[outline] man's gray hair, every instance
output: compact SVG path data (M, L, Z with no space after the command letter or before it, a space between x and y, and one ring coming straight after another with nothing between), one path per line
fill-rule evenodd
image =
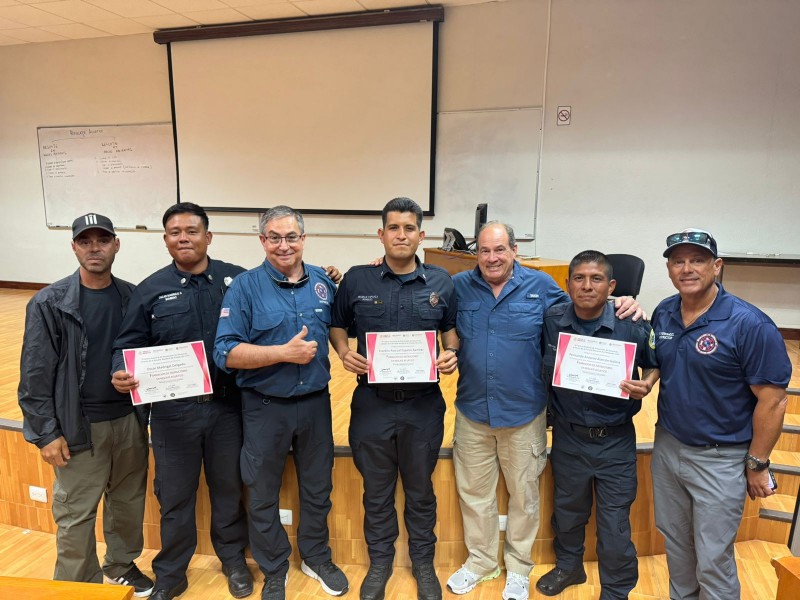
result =
M304 232L304 219L300 212L285 205L279 205L268 209L260 216L259 223L259 230L262 235L266 235L266 227L269 222L276 219L287 217L293 217L297 220L301 236Z
M481 233L487 228L493 226L498 225L502 226L505 230L507 234L509 242L509 247L512 248L515 246L515 236L514 231L512 227L506 224L496 220L485 223L480 229L479 228L478 237L479 239ZM476 250L478 245L476 240Z

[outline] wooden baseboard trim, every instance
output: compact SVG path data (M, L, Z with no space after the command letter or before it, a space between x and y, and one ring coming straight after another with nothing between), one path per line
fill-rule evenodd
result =
M792 328L779 328L779 330L785 340L790 340L794 341L796 340L800 340L800 329Z
M7 281L0 281L0 288L7 289L35 290L40 290L44 288L50 284L42 283L29 282Z

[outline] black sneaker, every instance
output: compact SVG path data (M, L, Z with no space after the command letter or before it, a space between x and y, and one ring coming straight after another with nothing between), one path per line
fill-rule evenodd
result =
M418 600L442 600L442 588L432 563L425 563L423 564L414 564L412 567L412 572L417 582L418 594Z
M129 570L121 576L114 578L106 577L107 581L112 584L125 585L134 587L134 597L147 597L151 595L154 587L154 582L142 573L134 563Z
M340 596L346 593L349 588L349 584L344 572L329 560L318 565L309 565L304 560L301 564L301 569L304 574L320 582L321 586L326 593L333 596Z
M384 565L371 564L369 568L366 576L362 583L360 591L360 600L384 600L385 594L385 587L392 574L392 564Z
M262 589L261 600L285 600L285 588L288 577L288 573L283 576L276 575L274 576L267 575Z

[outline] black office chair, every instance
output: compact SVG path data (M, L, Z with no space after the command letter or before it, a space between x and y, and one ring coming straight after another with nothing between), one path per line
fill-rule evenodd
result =
M614 296L629 296L636 298L640 290L645 268L645 264L643 260L637 256L626 254L607 254L607 258L612 266L616 285L614 292Z

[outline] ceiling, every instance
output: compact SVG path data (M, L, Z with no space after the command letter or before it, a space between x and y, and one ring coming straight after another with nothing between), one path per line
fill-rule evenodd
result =
M483 3L499 0L0 0L0 46L148 33L160 29L275 19L280 19L426 5L438 5L451 6Z

